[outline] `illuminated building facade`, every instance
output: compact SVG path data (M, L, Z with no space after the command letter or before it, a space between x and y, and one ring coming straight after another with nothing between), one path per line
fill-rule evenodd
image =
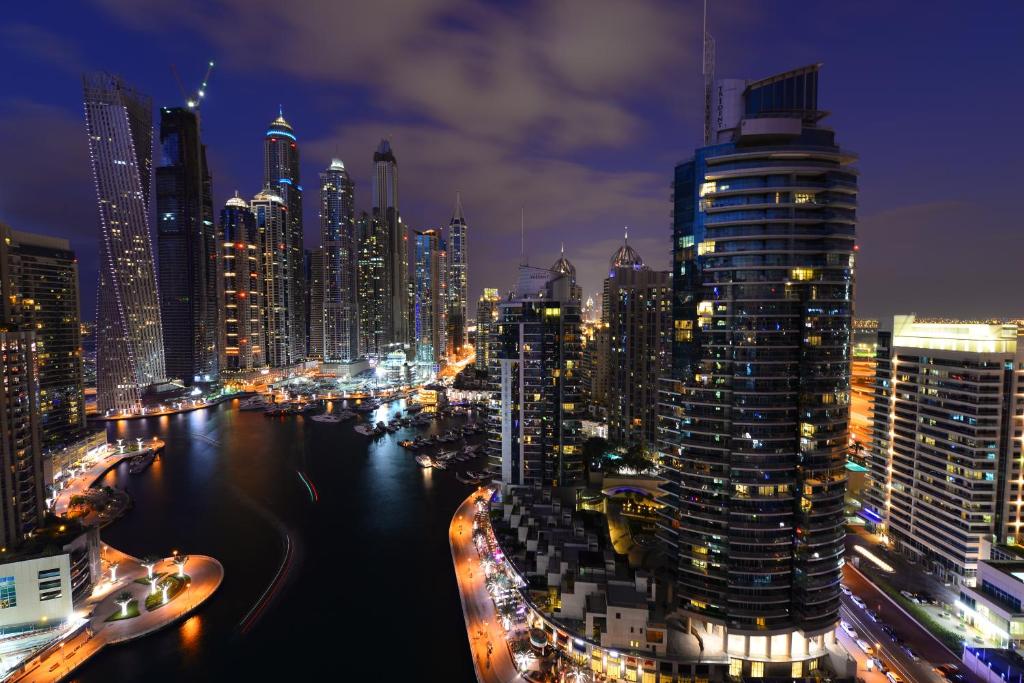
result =
M237 193L227 201L220 214L221 268L223 300L221 354L220 368L226 372L252 371L266 365L264 350L264 335L265 285L263 275L264 258L255 216L245 202Z
M487 371L490 359L490 352L489 339L498 318L498 304L501 299L496 288L485 288L478 300L477 309L477 323L475 337L475 356L474 365L477 371Z
M41 524L45 510L44 479L40 437L39 379L37 374L36 345L35 333L31 331L11 332L0 331L0 466L0 489L5 493L0 498L0 543L5 548L15 546Z
M373 157L374 165L373 200L372 214L382 227L387 238L385 245L386 298L388 302L385 320L385 333L388 343L409 344L412 340L411 314L412 310L411 294L412 286L409 276L408 245L408 236L399 211L397 162L388 140L382 139Z
M522 265L514 297L498 304L498 320L490 337L491 353L489 376L495 392L491 413L490 456L492 467L505 487L550 487L579 485L583 479L580 379L581 350L580 343L580 301L573 296L573 281L567 273ZM563 255L564 265L574 271Z
M323 361L324 333L324 304L325 256L323 247L304 250L304 278L306 283L305 316L308 325L307 334L307 357Z
M284 302L284 335L286 354L283 364L288 365L300 362L305 359L307 351L306 288L304 273L303 221L302 204L303 189L300 178L300 159L296 133L283 116L283 111L268 127L264 141L264 187L269 188L283 202L283 220L281 238L283 249L283 277L275 283Z
M358 238L357 270L359 355L374 359L382 359L386 355L390 338L388 332L387 322L390 309L389 284L386 267L388 234L385 225L375 216L362 211L357 221L356 227Z
M449 353L460 355L467 338L466 329L468 322L468 270L469 264L468 241L468 227L464 217L461 196L457 194L455 210L448 228L448 261L448 335Z
M146 388L166 380L163 337L155 267L149 229L150 189L152 174L152 106L149 98L132 89L116 76L98 72L83 77L85 113L91 164L96 191L100 232L99 282L96 325L97 339L97 404L100 411L139 411Z
M610 259L608 275L604 282L602 318L607 327L596 331L594 342L595 351L601 351L601 341L607 344L606 358L597 360L607 371L607 389L604 393L610 440L625 444L654 448L657 435L657 413L659 380L669 374L671 339L671 284L669 272L652 270L646 266L638 253L629 245L627 236L623 244ZM595 337L607 334L606 340Z
M347 362L358 358L357 251L354 198L354 186L341 160L333 159L329 168L320 173L320 211L322 258L322 316L310 324L321 329L322 344L320 355L325 362Z
M415 297L414 304L415 350L417 362L438 365L444 360L446 348L448 301L446 284L447 276L445 246L437 230L415 231Z
M195 110L184 108L160 108L160 140L161 160L155 174L159 289L162 325L169 333L164 335L164 349L167 375L189 385L196 381L209 381L217 377L219 359L217 347L219 303L217 266L218 258L212 199L212 182L206 159L206 150L201 141L199 115Z
M834 641L834 629L839 618L849 413L849 371L857 181L853 156L838 147L833 131L819 124L825 115L817 106L818 65L813 65L745 85L733 119L719 123L715 144L697 149L693 158L675 168L673 246L673 364L671 380L663 383L660 446L665 472L662 538L676 567L679 606L710 637L722 638L737 675L800 677Z
M282 198L269 188L255 195L250 205L255 220L260 256L262 260L263 328L264 360L272 368L286 367L292 363L292 349L288 337L289 277L289 250L286 238L287 224L287 208Z
M974 584L982 540L994 537L1003 543L1024 543L1021 527L1024 522L1024 475L1020 434L1024 428L1024 358L1019 343L1020 327L1016 324L932 323L918 321L912 316L895 316L891 329L880 333L873 435L868 471L872 494L865 502L865 518L877 523L897 550L923 564L947 582Z
M35 354L39 383L40 441L44 453L59 450L82 437L86 430L83 379L77 260L67 240L20 232L0 224L0 331L35 331Z

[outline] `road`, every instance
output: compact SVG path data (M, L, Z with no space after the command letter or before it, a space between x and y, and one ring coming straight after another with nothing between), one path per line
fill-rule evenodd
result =
M844 570L844 583L872 609L878 613L881 620L893 626L899 636L922 660L916 663L884 633L878 623L872 621L863 609L856 606L848 596L843 596L842 618L850 622L862 637L872 645L880 645L883 661L891 664L893 669L905 679L919 683L944 683L945 679L935 673L932 667L948 663L963 667L959 659L925 629L899 609L896 604L850 565L845 565Z
M513 661L493 602L486 588L478 554L472 540L472 527L475 510L474 500L480 493L475 490L460 505L450 525L449 536L456 576L462 603L475 670L479 683L507 683L513 681L523 681Z

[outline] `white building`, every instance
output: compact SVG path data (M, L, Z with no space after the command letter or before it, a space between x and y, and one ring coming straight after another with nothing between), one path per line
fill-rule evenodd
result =
M1024 480L1020 463L1024 400L1021 387L1024 365L1018 342L1019 328L1016 324L918 323L913 316L895 316L891 332L880 331L879 347L889 347L888 358L879 358L872 446L868 461L869 488L865 497L866 514L877 517L881 530L902 553L935 570L942 578L973 585L982 537L994 534L999 541L1019 542L1024 515Z

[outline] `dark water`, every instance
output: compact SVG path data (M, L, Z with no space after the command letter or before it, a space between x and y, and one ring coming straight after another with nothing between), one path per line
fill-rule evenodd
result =
M353 432L352 423L317 423L302 417L267 418L260 411L240 412L230 402L214 409L111 426L111 437L159 436L167 442L166 451L145 474L131 476L122 468L109 473L103 483L128 488L136 507L103 532L103 541L134 555L167 555L173 550L214 556L223 563L227 575L221 589L188 620L133 643L110 647L76 673L77 681L230 680L410 680L470 681L474 678L447 537L451 516L471 488L457 482L453 471L424 471L397 442L417 432L407 428L373 442ZM286 537L292 549L281 588L252 613L285 559ZM400 407L394 404L378 411L378 420ZM239 626L249 614L248 630Z

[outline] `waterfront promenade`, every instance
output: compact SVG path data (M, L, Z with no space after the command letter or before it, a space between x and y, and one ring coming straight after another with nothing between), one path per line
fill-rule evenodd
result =
M525 680L518 671L514 663L493 601L486 587L484 574L472 536L475 507L474 500L485 490L478 490L470 494L457 509L449 529L449 538L455 571L477 680L481 683L503 683Z
M165 602L146 607L146 599L152 593L161 594L147 580L149 570L143 565L141 560L104 544L101 557L104 574L96 578L92 594L76 607L72 619L79 622L61 638L43 650L12 674L7 680L20 683L54 683L64 678L106 646L137 639L173 624L184 618L214 594L224 579L224 569L218 560L208 556L189 556L180 569L184 586ZM71 479L54 501L54 510L59 514L66 514L72 497L82 495L105 473L122 461L151 449L160 450L165 445L161 440L146 441L142 450L120 452L116 450L98 459L84 472ZM174 555L156 561L153 571L161 580L179 574L179 566ZM129 618L109 620L121 611L119 601L124 593L130 593L133 601L130 610L138 615Z

